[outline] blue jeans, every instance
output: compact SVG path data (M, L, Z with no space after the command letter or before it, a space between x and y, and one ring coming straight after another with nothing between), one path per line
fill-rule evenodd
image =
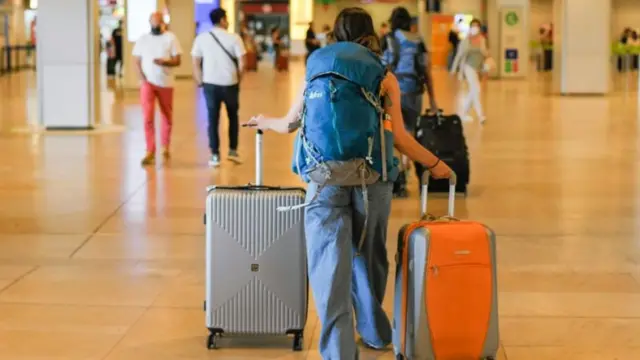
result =
M386 248L386 236L392 196L392 183L379 182L368 187L369 211L366 237L361 250L361 255L356 257L355 251L364 225L365 215L362 189L358 187L327 186L322 189L317 199L305 209L305 229L310 283L321 324L319 347L320 352L324 360L351 360L358 359L358 350L353 329L355 309L356 329L366 344L378 348L384 347L391 342L392 330L389 320L382 307L389 267ZM306 196L311 199L318 189L318 185L310 182Z

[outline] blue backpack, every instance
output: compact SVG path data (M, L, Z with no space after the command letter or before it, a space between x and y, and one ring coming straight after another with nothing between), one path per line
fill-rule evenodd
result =
M393 134L391 128L391 121L384 112L381 94L381 84L386 74L386 69L377 55L361 45L351 42L338 42L313 52L307 61L306 84L301 122L294 150L293 170L307 182L313 182L319 184L316 197L325 185L352 186L362 186L365 199L365 211L367 211L367 186L380 180L387 181L394 181L398 173L393 151ZM298 207L305 206L314 201L316 196L311 201Z
M426 79L426 48L422 40L417 35L400 30L397 30L386 35L383 41L383 61L394 74L398 80L402 94L420 94L424 92Z

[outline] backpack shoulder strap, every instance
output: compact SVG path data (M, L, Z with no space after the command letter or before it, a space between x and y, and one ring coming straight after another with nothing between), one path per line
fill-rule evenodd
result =
M395 32L391 32L386 35L385 43L387 47L391 52L392 56L392 61L390 65L391 69L395 70L398 65L399 61L400 53L400 45L398 40L396 37Z

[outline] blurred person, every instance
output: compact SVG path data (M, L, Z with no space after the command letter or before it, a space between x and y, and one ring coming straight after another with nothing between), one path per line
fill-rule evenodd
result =
M306 33L305 44L306 50L307 48L307 53L305 57L305 64L306 64L308 57L315 51L321 47L320 45L320 41L317 37L314 30L314 23L310 22Z
M158 100L162 121L160 126L161 132L162 154L166 162L170 159L170 142L172 126L173 110L174 75L172 69L180 65L182 50L177 37L172 33L164 29L162 12L155 12L150 17L151 32L140 37L133 47L133 56L135 60L135 68L141 81L140 96L145 124L146 154L142 160L142 165L149 165L154 163L156 150L155 137L155 100Z
M413 17L411 23L410 30L408 30L412 33L417 34L419 31L419 21L417 17Z
M486 43L486 39L481 32L481 22L477 19L473 19L470 24L469 35L461 41L451 69L452 74L459 74L459 78L466 80L468 87L468 92L459 111L459 115L463 121L473 121L473 117L469 113L472 105L482 125L486 120L481 101L481 93L480 76L487 70L486 67L491 58Z
M239 89L246 60L246 50L242 38L238 35L227 31L229 25L226 11L220 7L211 11L210 18L213 27L210 31L199 34L194 41L191 53L193 61L193 73L194 79L198 85L203 87L208 113L208 133L211 156L209 162L209 166L216 167L220 166L221 162L219 132L219 127L221 104L225 105L229 121L228 133L229 143L228 160L236 164L243 163L238 153L239 123L238 115L239 107Z
M330 26L326 24L322 26L322 32L317 35L318 40L320 41L320 45L321 47L325 47L327 44L327 37L331 30Z
M111 40L113 44L114 53L113 62L113 66L118 68L117 74L122 78L123 72L123 54L122 31L122 27L123 21L119 20L116 28L112 32Z
M259 58L258 49L253 36L249 28L247 21L243 21L241 25L240 34L244 44L246 52L245 59L245 71L257 71L258 67Z
M379 37L382 38L387 35L389 31L388 24L385 22L383 22L380 27L378 34Z
M423 96L426 89L429 96L431 112L438 112L438 106L436 100L430 61L426 46L422 38L416 33L411 31L412 19L407 9L403 7L397 7L392 12L390 19L391 30L383 39L382 45L383 53L382 60L397 78L401 91L401 107L405 126L410 133L415 132L416 123L423 110ZM402 156L402 171L394 185L394 195L398 197L404 197L408 196L406 187L407 183L407 174L410 164L408 157Z
M362 8L346 8L337 16L330 40L336 42L317 52L309 60L309 69L320 71L349 71L356 77L355 64L333 59L344 59L350 55L358 58L365 67L360 74L379 74L382 79L377 90L384 99L373 94L363 95L359 87L339 80L338 75L303 84L287 115L281 118L272 118L260 115L251 118L246 126L283 133L299 131L294 158L294 171L308 182L307 199L304 216L309 280L320 321L319 351L323 359L340 360L352 360L360 358L353 326L366 346L378 350L384 350L392 341L392 326L382 306L386 290L389 266L386 244L393 178L398 171L393 156L388 156L385 163L380 144L372 153L371 173L388 173L388 180L381 176L369 185L356 186L344 184L334 177L335 185L319 184L309 179L309 173L316 169L314 162L325 154L314 155L314 149L328 149L327 145L347 141L336 135L336 125L341 128L345 137L359 142L363 148L367 142L365 133L372 122L384 127L384 136L374 129L375 143L381 143L381 135L386 138L387 146L394 147L414 160L428 166L434 178L448 178L452 170L433 154L421 146L405 128L400 105L401 90L395 76L390 72L386 72L379 58L381 49L371 16ZM345 89L346 96L358 96L359 108L368 112L361 118L349 116L349 103L332 103L331 96L320 91L306 92L307 86L324 86L333 80ZM334 115L306 120L298 117L303 108ZM378 106L383 106L390 119L383 125L379 123ZM338 45L346 42L356 43L367 48L366 54L358 49ZM335 170L347 177L359 176L337 166ZM313 130L305 131L311 125ZM394 151L389 148L385 153ZM317 68L326 65L323 70Z

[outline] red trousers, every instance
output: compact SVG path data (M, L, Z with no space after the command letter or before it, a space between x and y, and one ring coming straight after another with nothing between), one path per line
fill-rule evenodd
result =
M147 152L152 153L156 151L155 136L155 100L158 100L161 116L161 122L160 126L162 147L168 150L170 143L170 139L172 126L173 104L173 88L158 87L147 82L143 82L140 91L140 99L143 112Z

